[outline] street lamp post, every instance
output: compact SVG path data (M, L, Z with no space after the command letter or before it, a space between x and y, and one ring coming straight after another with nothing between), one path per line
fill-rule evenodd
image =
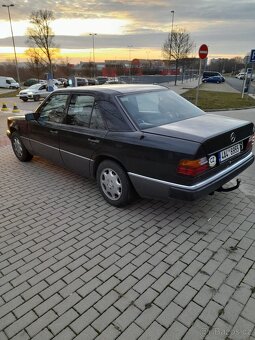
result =
M131 84L131 48L134 46L132 45L128 45L129 51L129 81Z
M6 7L8 11L8 13L10 25L11 32L13 45L14 50L15 60L16 70L18 83L20 84L20 80L18 64L17 59L15 43L14 38L12 26L12 24L10 12L10 7L14 7L14 4L10 4L10 5L3 4L2 7Z
M169 54L169 72L170 70L170 63L171 59L172 47L172 39L173 31L174 15L174 10L171 11L172 16L172 20L171 31L170 41Z
M93 50L93 57L94 69L93 67L94 71L94 79L96 76L96 72L95 57L95 36L98 34L96 33L91 33L88 35L92 36Z

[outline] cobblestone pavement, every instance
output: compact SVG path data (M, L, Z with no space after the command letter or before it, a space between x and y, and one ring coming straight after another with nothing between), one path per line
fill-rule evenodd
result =
M219 193L191 203L173 200L168 203L142 199L123 209L110 206L101 197L94 181L83 178L36 157L30 163L21 163L14 156L5 135L7 113L0 113L0 299L0 340L49 340L89 340L134 339L145 340L254 339L255 313L255 244L254 165L242 175L244 183L240 190L228 193Z

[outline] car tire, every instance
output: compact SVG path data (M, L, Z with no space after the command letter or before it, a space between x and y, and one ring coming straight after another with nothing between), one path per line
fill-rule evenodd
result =
M40 99L40 95L35 95L34 97L34 101L39 101Z
M17 132L13 132L15 133L12 133L11 138L12 147L15 155L20 161L25 162L29 161L33 158L33 154L32 156L25 147L21 139L19 134Z
M28 98L20 98L25 102L29 101L28 100Z
M131 202L134 197L134 190L126 173L122 167L117 163L113 161L109 160L105 160L100 163L98 167L96 176L97 184L102 195L107 202L114 206L120 207L126 205Z

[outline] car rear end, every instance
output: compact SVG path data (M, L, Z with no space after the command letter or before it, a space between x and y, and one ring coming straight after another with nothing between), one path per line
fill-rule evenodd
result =
M156 197L162 199L177 198L187 200L194 200L217 191L224 191L223 186L242 172L253 163L254 159L252 152L252 147L254 142L253 123L208 114L167 125L144 130L145 135L145 139L149 140L148 134L156 135L160 135L162 143L167 144L167 138L169 139L168 156L161 150L154 153L160 155L158 162L158 166L151 164L150 170L145 169L143 173L146 176L137 176L131 175L132 181L138 192L143 197ZM236 189L239 184L227 189L228 191Z
M177 171L180 180L179 185L173 185L170 191L171 196L179 196L183 198L192 200L213 192L216 190L224 191L222 186L237 176L249 166L253 163L254 159L252 152L252 148L254 141L254 128L252 123L248 122L230 119L226 117L221 126L220 125L216 128L212 126L215 120L220 124L221 120L217 120L217 116L211 115L207 115L208 125L209 130L211 125L211 129L215 135L211 134L202 141L197 153L192 159L180 159L177 166Z

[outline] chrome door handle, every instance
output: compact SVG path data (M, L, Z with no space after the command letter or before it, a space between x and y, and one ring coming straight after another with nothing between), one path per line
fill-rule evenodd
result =
M88 138L88 141L94 143L100 143L100 140L98 139L92 138Z
M50 133L53 134L58 134L58 131L56 130L50 130Z

